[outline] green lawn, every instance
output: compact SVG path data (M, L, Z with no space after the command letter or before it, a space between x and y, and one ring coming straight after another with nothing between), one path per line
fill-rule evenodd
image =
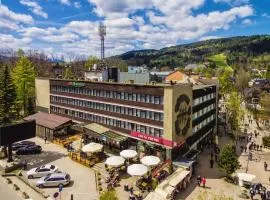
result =
M222 67L223 68L228 67L228 65L226 61L226 54L225 56L222 52L221 54L218 54L208 57L208 60L215 62L218 67Z
M268 55L264 55L258 56L254 58L253 57L253 61L257 62L261 62L265 61L266 62L270 62L270 54L266 54Z

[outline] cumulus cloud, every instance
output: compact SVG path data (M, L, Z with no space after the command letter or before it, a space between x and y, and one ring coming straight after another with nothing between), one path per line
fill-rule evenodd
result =
M74 2L74 6L79 9L80 8L82 7L80 2Z
M66 5L71 5L71 4L70 0L59 0L60 3Z
M202 37L198 40L200 41L204 41L214 39L218 39L221 37L217 36L205 36L203 37Z
M247 25L249 25L253 24L253 21L249 19L244 19L242 22L242 24Z
M30 10L35 14L39 16L42 16L44 18L48 18L48 14L47 13L43 11L42 7L36 2L31 0L20 0L20 2L21 4L29 7L29 11Z
M249 2L249 0L214 0L215 3L225 3L229 4L233 6L238 5L248 4Z
M4 19L7 20L11 21L17 24L20 23L29 24L33 23L33 19L32 16L24 14L19 14L14 12L10 10L9 9L9 8L3 5L1 5L0 8L0 20Z
M1 34L0 32L0 38L1 48L5 48L9 49L7 48L17 49L19 48L26 49L31 41L31 39L26 37L24 38L17 38L10 34Z

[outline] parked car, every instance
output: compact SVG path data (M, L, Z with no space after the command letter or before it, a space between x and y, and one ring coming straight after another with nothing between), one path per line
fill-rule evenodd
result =
M35 145L35 142L29 141L20 141L22 142L13 143L12 146L11 145L13 151L15 151L21 148L28 146Z
M17 155L23 155L32 154L36 154L41 153L42 149L40 145L29 145L31 146L26 146L18 149L16 152Z
M47 164L37 168L33 168L29 170L26 174L27 174L28 179L37 178L43 177L44 176L48 176L46 175L58 172L58 167L57 167L54 165Z
M41 178L37 181L36 186L40 188L47 187L56 187L65 186L69 184L71 179L69 174L65 173L53 173Z

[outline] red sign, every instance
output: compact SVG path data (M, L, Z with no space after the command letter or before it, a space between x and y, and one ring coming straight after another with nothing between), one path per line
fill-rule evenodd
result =
M171 147L173 147L177 146L177 143L163 138L153 136L149 135L139 132L137 132L133 131L132 133L131 131L131 136L145 140L152 142L158 143L161 144Z

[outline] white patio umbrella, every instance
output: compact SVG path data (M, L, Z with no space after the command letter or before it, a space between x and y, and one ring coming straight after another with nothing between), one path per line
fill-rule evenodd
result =
M120 156L112 156L108 158L107 158L105 162L105 164L109 165L107 166L117 167L122 166L124 164L125 160L125 159Z
M135 157L137 156L137 152L134 150L126 149L128 150L124 150L120 152L120 156L126 159L136 158Z
M101 152L103 149L103 145L96 143L92 143L94 142L90 143L82 147L82 151L86 153L90 153L88 152L92 153Z
M148 171L147 167L142 164L133 164L129 166L128 165L127 172L128 174L132 176L141 176L145 175Z
M141 161L142 164L150 167L158 165L160 162L160 158L159 158L155 156L146 156L142 158Z

